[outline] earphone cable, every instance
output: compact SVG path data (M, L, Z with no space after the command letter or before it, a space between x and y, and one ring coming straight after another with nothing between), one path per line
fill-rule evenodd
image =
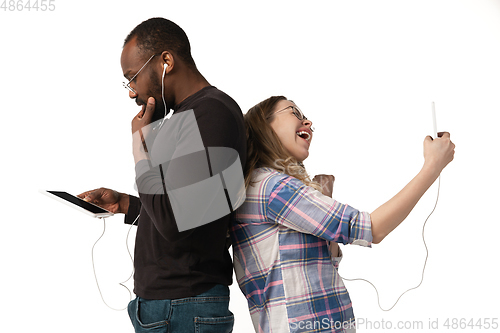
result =
M101 298L105 305L111 309L117 311L122 311L128 308L126 307L121 309L117 309L112 307L108 305L103 296L98 280L95 268L94 253L94 249L96 245L104 235L106 230L106 221L103 217L103 231L100 237L96 241L92 247L91 254L93 271L97 287ZM132 268L134 265L134 261L128 245L128 240L130 232L132 228L137 221L140 215L139 214L131 225L128 231L126 238L126 245L127 251L132 262ZM130 276L124 281L118 284L124 288L129 292L130 302L132 299L132 293L128 287L124 284L131 279L135 271L134 267Z
M429 219L436 209L439 197L440 185L440 175L438 178L438 186L437 195L434 207L430 213L427 217L423 225L422 232L422 238L426 251L426 255L422 271L422 274L420 282L417 286L408 289L400 295L396 301L389 309L385 309L381 307L380 303L380 299L378 290L374 284L367 280L362 278L358 278L350 279L344 278L339 274L342 280L349 281L364 281L370 284L375 290L377 296L377 300L379 308L383 311L389 311L393 309L399 301L403 295L412 290L419 288L423 282L425 270L429 254L428 248L426 243L424 234L425 232L425 227Z

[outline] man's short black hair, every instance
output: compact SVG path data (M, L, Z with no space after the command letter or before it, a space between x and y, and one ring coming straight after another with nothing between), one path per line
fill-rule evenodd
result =
M152 54L158 54L164 51L170 51L182 59L184 63L190 67L195 68L195 63L191 55L191 50L189 41L187 36L183 29L173 22L164 18L152 18L143 22L133 29L124 41L124 46L132 39L136 37L137 46L145 58L149 58Z

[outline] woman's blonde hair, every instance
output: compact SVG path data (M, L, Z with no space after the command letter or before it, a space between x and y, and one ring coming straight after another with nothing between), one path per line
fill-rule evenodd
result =
M283 100L288 100L283 96L273 96L250 108L244 117L247 139L247 160L244 171L245 177L245 186L248 187L251 183L251 177L254 170L260 167L269 167L298 179L306 185L321 191L321 187L319 183L312 181L306 171L303 164L290 155L284 147L277 135L270 125L274 116L273 112L277 103Z

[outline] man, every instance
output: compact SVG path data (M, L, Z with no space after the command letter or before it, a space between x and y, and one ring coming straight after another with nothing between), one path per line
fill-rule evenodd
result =
M229 181L221 168L229 167L230 162L223 162L224 167L218 166L217 155L211 146L235 151L240 172L246 157L246 139L241 109L230 97L209 84L197 69L190 52L190 44L184 31L174 23L162 18L152 18L138 25L126 38L121 57L121 64L130 96L142 109L132 120L133 148L139 198L104 188L85 192L78 196L112 212L125 214L125 223L132 224L138 216L135 252L135 281L134 292L138 297L129 304L129 315L136 330L169 325L169 332L192 332L203 327L212 329L205 332L231 332L234 318L228 308L230 285L232 281L232 265L226 243L231 214L215 209L212 218L207 218L210 205L199 204L200 195L209 202L216 202L216 195L205 195L196 189L225 180L224 188L210 185L209 193L222 192L224 204L234 210L237 206L231 193Z

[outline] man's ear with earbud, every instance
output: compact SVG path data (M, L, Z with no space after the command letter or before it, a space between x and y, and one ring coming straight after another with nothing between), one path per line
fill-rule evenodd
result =
M167 69L170 71L172 71L175 65L175 59L173 54L169 51L163 51L160 56L161 60L161 62L163 65L163 75L166 75Z
M166 63L164 63L163 68L164 68L162 76L162 80L163 80L166 73L166 68L167 70L168 64Z

